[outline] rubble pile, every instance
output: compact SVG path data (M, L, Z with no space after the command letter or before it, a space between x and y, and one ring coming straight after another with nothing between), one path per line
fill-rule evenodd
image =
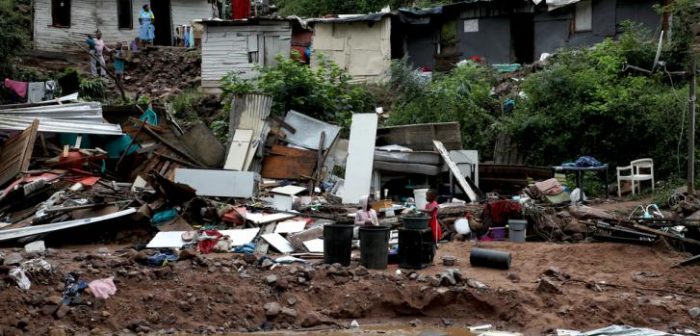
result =
M153 46L135 51L125 70L124 87L138 88L141 96L147 95L153 98L164 98L178 93L187 88L196 87L201 81L201 55L199 51L181 48Z

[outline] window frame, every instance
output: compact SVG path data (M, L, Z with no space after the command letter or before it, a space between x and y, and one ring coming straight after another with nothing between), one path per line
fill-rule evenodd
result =
M116 0L117 12L117 26L119 30L134 30L134 19L133 4L133 0ZM129 17L128 26L122 26L121 18L124 10L121 5L128 2L128 8L127 12Z
M51 0L51 27L62 28L71 28L72 18L72 5L71 0ZM56 9L61 6L58 3L63 2L67 4L67 10L65 14L67 15L67 24L59 23L57 17ZM60 13L63 14L65 13Z
M593 0L583 0L576 3L574 7L574 33L589 32L593 30ZM579 21L585 18L579 16L580 13L587 16L588 22L588 27L580 28ZM585 14L583 12L585 8Z

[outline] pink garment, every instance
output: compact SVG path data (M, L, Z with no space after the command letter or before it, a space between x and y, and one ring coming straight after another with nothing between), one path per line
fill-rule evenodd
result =
M376 211L370 208L369 207L369 196L363 196L360 200L361 209L356 212L354 224L357 225L366 225L368 221L373 225L378 226L379 222Z
M112 277L109 278L94 280L89 283L88 287L90 291L96 298L105 299L110 298L108 297L116 293L117 289Z
M105 50L108 52L111 50L105 45L105 43L103 39L96 39L98 38L94 39L95 46L95 50L97 55L102 55L104 49Z
M24 82L16 81L6 78L5 78L4 82L4 86L11 90L15 92L18 96L23 98L26 97L28 88L28 82Z

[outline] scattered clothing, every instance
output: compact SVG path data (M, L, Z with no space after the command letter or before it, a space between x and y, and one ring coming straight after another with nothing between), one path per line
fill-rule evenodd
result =
M45 82L31 82L28 84L27 99L28 103L37 103L43 101L45 94Z
M146 262L148 266L159 267L165 266L169 262L174 262L178 260L178 256L172 251L165 251L159 252L154 254L147 258Z
M247 244L240 246L236 247L233 251L235 253L253 254L255 251L256 245L253 243L247 243Z
M13 80L6 78L5 78L4 82L4 86L14 92L17 96L21 98L25 98L27 96L28 86L29 82L22 82Z
M100 299L106 299L115 294L117 290L116 285L115 285L112 277L109 278L94 280L89 283L88 287L93 296Z
M535 183L535 185L540 192L545 195L557 195L563 192L565 190L556 178L552 178L547 180Z
M79 277L76 273L70 272L72 273L68 273L64 279L64 286L63 299L62 303L69 305L74 303L78 301L82 293L88 286L86 282L79 279Z
M57 84L55 81L52 80L44 82L45 87L44 92L44 100L50 100L54 98L57 91Z
M212 252L217 244L219 240L221 240L223 236L219 231L215 230L204 230L200 236L199 241L197 245L198 249L201 253L207 254Z
M519 202L508 200L500 200L488 203L487 203L482 213L482 219L485 224L488 224L487 227L498 226L505 226L508 219L516 216L520 216L521 210L521 206Z

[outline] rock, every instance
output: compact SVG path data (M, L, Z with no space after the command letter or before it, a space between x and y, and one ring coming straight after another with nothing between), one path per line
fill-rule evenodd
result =
M305 277L298 277L297 279L297 283L300 284L305 284L307 280L306 279Z
M274 263L269 259L264 259L260 267L266 269L271 267Z
M540 281L536 289L536 292L541 293L561 294L562 292L553 282L548 279L540 279Z
M267 302L263 307L265 311L266 316L271 317L272 317L276 316L280 314L281 308L280 304L276 302Z
M520 280L519 274L510 272L510 273L507 274L506 278L512 282L514 283L518 283Z
M305 315L301 322L301 327L304 328L309 328L314 327L320 325L324 323L322 316L319 313L312 311L311 312Z
M473 279L469 279L466 284L470 287L480 290L487 289L488 287L488 286L477 280Z
M451 326L453 324L452 320L446 318L442 318L441 321L444 326Z
M694 307L690 309L689 310L688 312L691 317L691 318L695 319L699 319L697 318L700 317L700 307Z
M70 307L66 305L61 305L54 313L55 318L60 319L61 319L67 315L70 311Z
M418 279L419 276L418 273L414 272L411 272L408 276L409 279L414 281Z
M284 291L288 289L289 287L289 281L283 278L278 280L277 281L276 288L282 291Z
M355 268L354 273L356 276L365 276L369 274L369 271L363 266L357 266L359 267Z
M281 310L281 314L295 318L297 317L297 311L294 309L286 307L282 307Z
M3 265L16 265L20 263L23 259L22 255L18 253L12 253L8 255L7 255L4 260Z
M442 278L440 277L435 276L431 276L427 278L427 280L431 286L436 287L437 287L441 286L442 280Z
M46 250L45 244L43 240L38 240L40 241L37 241L26 244L24 248L26 253L33 254L41 254L45 252Z
M411 321L410 320L409 324L414 327L417 327L421 325L422 323L423 322L419 319L415 319Z
M444 286L453 286L457 284L457 282L453 273L447 271L440 274L440 284Z
M52 327L48 329L48 336L66 336L67 334L64 328L60 327Z
M62 297L56 295L52 295L44 298L44 304L48 304L55 305L57 306L61 304L62 300L63 300Z
M355 320L353 320L350 324L350 329L359 329L360 327L359 323Z
M554 266L550 266L548 269L543 272L543 274L549 276L549 277L558 278L560 275L561 274L561 270L557 267Z
M289 297L287 300L288 305L291 306L295 305L298 301L295 297Z
M420 274L416 280L419 282L427 282L429 281L429 277L424 274Z
M463 276L460 270L459 269L451 268L446 270L455 280L455 281L459 283L460 282L463 280Z
M267 283L269 285L275 284L278 280L278 277L276 275L272 274L265 277L266 284Z

